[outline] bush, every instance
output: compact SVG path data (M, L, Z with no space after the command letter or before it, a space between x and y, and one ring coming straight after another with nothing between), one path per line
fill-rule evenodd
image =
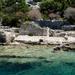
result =
M41 12L44 14L49 14L51 12L56 12L61 10L62 4L60 2L50 1L44 1L40 4Z
M4 26L15 27L19 27L19 23L18 18L14 17L14 18L9 17L5 16L7 17L3 17L2 25Z

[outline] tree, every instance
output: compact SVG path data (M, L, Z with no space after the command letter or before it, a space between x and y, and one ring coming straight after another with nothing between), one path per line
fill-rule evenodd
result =
M29 10L28 6L25 2L25 0L3 0L5 1L0 0L2 2L0 3L1 7L0 6L1 10L0 15L3 19L3 23L2 21L3 25L17 26L18 23L17 23L19 19L23 20L25 15L18 15L17 17L16 13L21 12L24 14Z
M11 11L15 12L19 11L26 12L28 10L28 6L25 2L25 0L5 0L6 5L5 3L5 9L10 8L9 11L11 8Z
M45 14L50 14L48 13L53 12L60 11L61 10L62 4L60 2L56 2L52 0L48 1L48 0L47 1L43 1L40 6L41 10L42 13Z
M0 0L0 10L1 12L4 6L5 8L5 1L4 0Z

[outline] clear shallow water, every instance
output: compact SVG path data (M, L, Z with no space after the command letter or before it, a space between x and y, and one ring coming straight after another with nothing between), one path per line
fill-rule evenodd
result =
M24 62L25 60L25 63L20 63L14 62L16 63L12 63L9 61L10 62L6 62L7 59L3 58L4 59L6 59L4 61L0 62L0 75L75 75L75 52L60 52L54 53L48 52L51 50L50 49L44 50L41 54L41 55L42 57L39 58L37 58L33 56L34 57L22 58L24 59L20 58L11 58L13 59L9 58L7 58L12 61L13 60L19 61L17 60L22 61ZM35 61L33 60L38 59ZM44 58L41 58L43 57L44 56ZM30 60L32 61L27 61ZM38 51L37 53L39 53ZM1 57L0 59L2 59Z

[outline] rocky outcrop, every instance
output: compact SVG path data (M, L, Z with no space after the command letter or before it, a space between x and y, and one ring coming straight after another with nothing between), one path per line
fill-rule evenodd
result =
M19 36L15 38L15 41L27 43L35 43L33 42L44 44L62 44L60 43L65 42L65 39L62 37L54 37L42 36L31 36L23 35L19 35Z
M71 7L68 7L64 12L64 17L69 19L70 18L74 19L75 21L75 8Z
M6 37L6 44L8 44L13 41L15 37L15 33L11 32L4 32Z
M46 36L47 34L47 27L43 28L45 27L40 27L37 23L33 22L25 22L25 24L21 26L20 30L19 31L21 35L27 35L40 36ZM49 35L52 35L52 33L50 29L49 28L50 32L49 30Z
M13 40L15 37L15 33L12 32L0 31L0 43L3 44L8 44L13 41Z
M60 50L67 51L75 51L75 47L71 45L71 46L68 44L67 44L60 46L60 45L53 48L53 52L60 51Z

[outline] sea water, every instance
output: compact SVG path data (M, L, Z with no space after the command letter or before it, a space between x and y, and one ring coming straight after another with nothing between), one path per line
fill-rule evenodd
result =
M34 61L27 61L26 63L26 59L27 60L35 59L33 58L22 58L24 59L20 58L10 58L13 60L18 60L16 59L23 61L21 60L25 61L25 63L23 62L24 63L14 62L9 62L11 61L8 62L6 61L7 59L3 61L0 62L0 75L75 75L75 52L62 52L50 53L49 50L51 49L48 49L48 53L46 52L44 53L48 55L45 56L45 58L41 57L39 58L34 58L37 59L36 61L32 60ZM6 59L4 58L0 58L1 59ZM9 60L11 59L9 58L8 58ZM47 49L46 50L47 52Z

